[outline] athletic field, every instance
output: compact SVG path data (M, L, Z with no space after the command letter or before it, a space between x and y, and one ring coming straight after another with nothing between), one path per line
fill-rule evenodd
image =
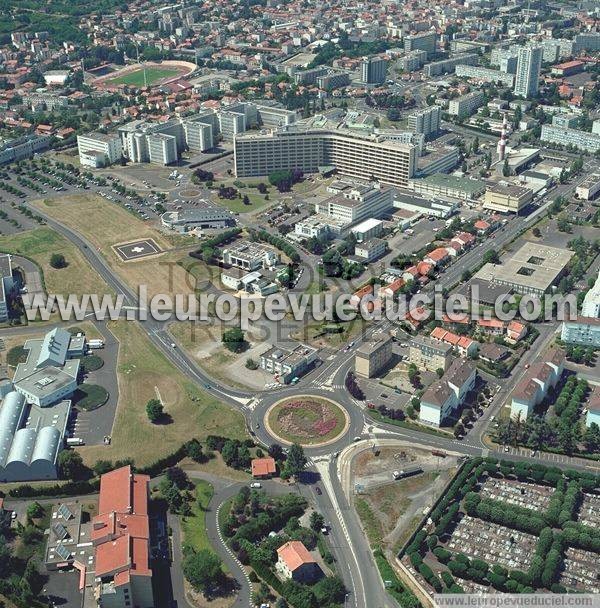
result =
M111 86L125 85L137 87L144 87L144 69L140 68L117 77L104 80L103 84ZM182 71L175 67L146 67L146 82L147 86L151 86L156 83L162 80L175 77Z

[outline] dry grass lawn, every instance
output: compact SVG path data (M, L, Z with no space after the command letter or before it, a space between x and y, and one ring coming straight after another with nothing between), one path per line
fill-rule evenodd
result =
M233 353L222 345L222 333L228 326L222 326L218 320L214 319L215 325L186 322L174 322L169 327L170 332L184 350L193 357L200 366L207 371L210 376L229 385L243 390L256 387L249 378L246 383L238 379L234 376L240 373L239 365L244 365L248 357L258 361L258 357L253 349L257 347L261 353L265 346L246 331L246 339L250 341L250 347L247 351L240 353ZM251 371L244 368L241 373L257 376L262 373L258 370Z
M101 197L93 194L67 196L59 199L38 200L32 203L44 212L71 228L76 230L98 248L108 262L135 292L139 285L147 285L149 296L161 293L173 295L194 293L194 285L186 272L178 263L184 253L181 248L173 248L172 242L151 225L139 219L118 205L107 201ZM148 258L135 261L124 262L113 248L114 245L152 238L164 253ZM192 243L186 248L192 250Z
M53 230L47 227L41 227L32 230L8 236L0 236L0 251L22 255L34 261L42 269L46 292L53 294L104 294L112 292L101 277L90 267L82 253L66 239ZM50 266L50 258L53 253L63 254L68 264L66 268L55 269Z
M81 453L87 465L92 465L99 459L115 460L130 457L140 466L146 465L174 451L184 442L193 438L203 439L211 433L241 439L246 436L243 416L232 408L210 395L201 391L178 370L151 344L139 325L124 320L109 323L110 329L119 342L118 372L120 393L111 446L91 446L81 448ZM165 411L173 420L167 424L153 424L148 420L145 409L146 403L155 396L157 387L164 402Z

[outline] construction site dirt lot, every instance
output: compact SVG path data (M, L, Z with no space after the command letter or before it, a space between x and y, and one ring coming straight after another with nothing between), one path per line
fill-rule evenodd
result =
M353 462L353 483L355 494L355 505L367 534L372 545L378 544L395 551L399 549L416 528L426 512L430 507L457 470L457 458L449 455L444 458L432 455L431 450L409 447L383 447L379 451L367 450L357 455ZM394 471L408 471L419 467L423 472L398 480L394 480Z

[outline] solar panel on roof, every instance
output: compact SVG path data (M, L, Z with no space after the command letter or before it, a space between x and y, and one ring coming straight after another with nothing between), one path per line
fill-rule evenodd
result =
M67 505L63 504L61 504L58 509L58 512L61 517L67 521L74 517L73 513L70 510Z
M71 554L69 550L64 546L63 545L59 545L56 549L56 553L58 554L60 558L64 560L68 560L70 558Z
M65 527L65 526L60 523L56 523L52 525L52 529L54 533L59 540L63 540L69 536L68 530Z

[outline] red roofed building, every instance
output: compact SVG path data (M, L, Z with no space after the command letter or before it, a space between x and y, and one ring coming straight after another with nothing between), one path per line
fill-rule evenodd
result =
M289 541L283 545L277 550L278 558L276 568L284 578L288 578L298 582L302 582L306 583L313 582L322 577L323 573L321 569L314 558L301 541Z
M436 266L444 264L448 261L449 255L445 247L439 247L428 253L424 258L424 261L432 264Z
M513 320L508 323L506 330L506 336L509 341L515 342L523 338L527 333L527 326L524 324Z
M146 475L133 474L129 465L102 475L101 479L98 515L92 519L91 539L95 549L95 596L99 605L117 608L152 608L154 604L152 585L152 571L149 566L149 551L150 539L148 509L149 490L148 486L150 478Z
M474 224L474 228L478 231L479 234L484 234L488 232L491 228L491 226L487 221L483 220L479 219L481 220L477 220Z
M478 327L481 331L496 335L500 335L504 333L504 324L501 320L497 319L480 319L476 321Z
M272 476L276 473L276 464L274 458L268 457L262 458L256 458L251 461L252 476L255 478L268 478Z
M441 327L437 327L431 332L430 336L434 339L450 345L463 357L473 356L477 353L478 347L478 343L467 336L460 336L444 329Z

